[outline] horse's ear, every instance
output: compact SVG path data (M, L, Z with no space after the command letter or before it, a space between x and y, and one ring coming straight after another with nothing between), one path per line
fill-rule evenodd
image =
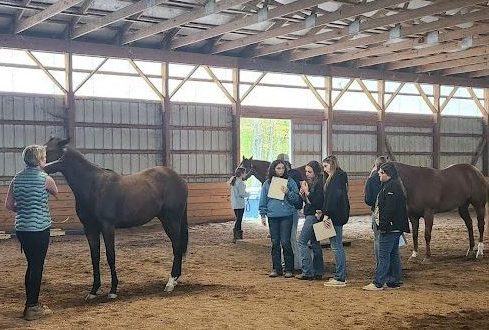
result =
M253 156L252 156L248 159L251 160L253 159Z
M67 139L61 140L56 144L60 147L64 147L66 145L70 142L70 138L68 137Z
M245 156L243 154L242 159L242 161L246 160Z

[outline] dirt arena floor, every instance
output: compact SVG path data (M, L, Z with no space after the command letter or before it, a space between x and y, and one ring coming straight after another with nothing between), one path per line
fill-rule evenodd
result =
M432 247L433 263L427 264L407 262L413 242L401 251L406 284L401 289L367 293L360 288L371 281L373 270L372 242L369 217L353 217L345 227L345 236L352 244L347 248L348 284L346 288L325 288L322 281L302 281L295 279L269 278L270 265L269 242L266 238L267 230L257 222L244 222L245 240L234 245L231 240L232 223L191 226L189 251L184 266L184 275L173 293L166 295L163 291L171 266L171 252L168 238L155 225L131 230L119 230L117 236L117 265L119 280L119 297L114 302L105 298L111 283L105 259L101 262L103 295L88 303L83 300L91 285L91 267L88 245L84 236L69 236L53 238L48 253L40 299L54 310L54 315L31 323L21 319L24 299L23 279L25 262L16 239L0 241L0 328L34 328L38 329L69 328L102 328L231 329L235 328L266 329L276 328L397 329L402 328L489 329L489 273L488 260L477 261L464 258L469 240L462 220L450 213L435 218ZM333 268L331 250L325 249L325 261L329 276ZM424 242L419 251L424 253Z

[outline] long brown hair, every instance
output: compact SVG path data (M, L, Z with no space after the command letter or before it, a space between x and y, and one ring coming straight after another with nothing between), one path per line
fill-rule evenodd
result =
M235 171L234 175L231 180L230 183L231 186L234 186L237 178L241 177L242 174L246 173L246 169L243 167L237 167Z
M326 188L329 184L332 178L336 173L339 170L341 170L336 156L332 155L328 156L329 157L324 158L322 162L324 163L328 163L330 165L331 169L331 174L328 174L328 175L325 180L325 186Z
M315 185L318 181L322 179L322 175L323 171L321 165L318 161L312 160L305 165L311 168L312 168L313 172L315 176L313 181L308 183L309 188L310 188Z

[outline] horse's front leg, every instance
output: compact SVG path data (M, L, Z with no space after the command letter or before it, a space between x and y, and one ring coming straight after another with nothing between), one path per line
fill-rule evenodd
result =
M425 257L423 261L423 263L430 263L431 261L431 251L430 247L432 228L433 226L434 214L433 210L429 209L430 210L425 210L423 217L424 218L425 226L425 238L426 248Z
M115 267L115 250L114 227L111 225L107 225L102 229L102 233L106 249L106 254L107 260L111 273L111 289L108 295L108 299L113 299L117 298L117 294L118 280Z
M418 255L418 239L419 221L419 217L415 216L409 216L412 226L413 247L413 251L409 259L411 261L416 259Z
M89 245L90 249L93 272L93 281L92 288L90 292L85 299L90 300L96 298L97 293L101 285L100 276L100 268L99 264L100 260L100 231L95 228L85 227L85 234L87 238Z
M483 258L484 243L483 242L484 235L485 219L485 206L481 206L483 207L477 207L476 210L478 224L479 236L479 240L478 247L476 255L476 258L479 259Z
M466 257L470 258L474 256L474 251L473 251L475 244L475 242L473 230L473 225L471 217L468 209L469 205L468 203L464 204L464 205L460 206L458 210L461 217L464 221L465 224L468 231L469 239L469 249L467 250Z

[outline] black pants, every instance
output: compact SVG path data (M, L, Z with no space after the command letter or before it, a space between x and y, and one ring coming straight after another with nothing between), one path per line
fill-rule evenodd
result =
M235 231L241 231L242 229L242 220L244 212L244 209L234 209L234 211L236 218L235 226L234 227Z
M35 232L17 231L16 235L20 242L28 263L28 264L25 276L26 302L26 306L30 307L38 304L39 295L43 271L44 263L50 239L50 229L45 229L47 230Z

